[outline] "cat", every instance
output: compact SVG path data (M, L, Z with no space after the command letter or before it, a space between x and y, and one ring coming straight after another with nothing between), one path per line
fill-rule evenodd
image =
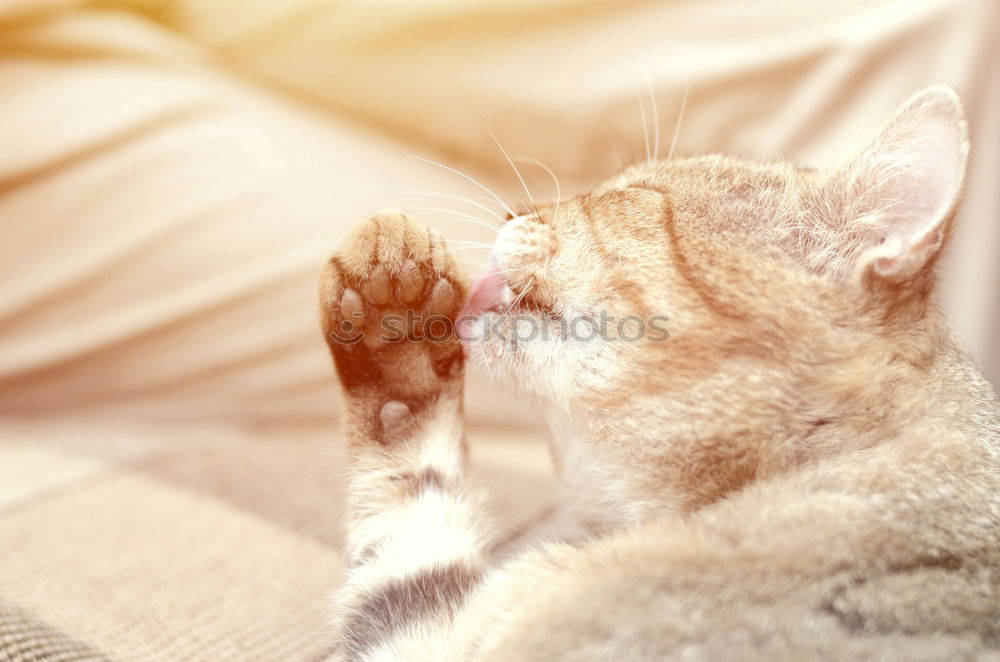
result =
M337 660L384 660L941 659L1000 655L1000 402L952 337L934 298L936 265L948 241L963 187L969 143L959 97L947 87L931 87L902 104L871 144L831 173L713 156L640 163L588 193L510 219L499 231L493 250L495 268L471 291L441 235L401 212L383 209L354 231L324 269L319 290L323 328L343 390L350 468L347 525L348 572L336 599ZM481 511L482 495L467 478L462 391L465 357L543 405L565 504L545 531L558 531L562 542L496 551ZM569 321L594 332L599 315L613 322L592 335L570 332ZM492 304L504 287L516 295L510 304ZM614 321L633 320L628 335ZM533 334L515 332L526 321Z

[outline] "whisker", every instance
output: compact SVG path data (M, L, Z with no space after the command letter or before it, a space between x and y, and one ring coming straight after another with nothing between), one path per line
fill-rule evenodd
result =
M535 165L541 168L547 172L553 181L556 189L556 202L553 217L558 216L559 207L561 200L561 187L558 179L554 172L544 163L537 159L530 157L523 156L519 157L515 157L515 160L521 160Z
M443 220L450 221L461 221L484 227L491 228L494 232L498 232L496 227L479 220L472 217L464 216L457 216L455 217L450 217Z
M636 97L639 104L643 131L645 149L647 160L651 159L650 147L647 122L645 108L640 91L636 88Z
M611 132L617 137L620 144L615 146L617 155L625 166L635 165L639 161L636 157L631 142L622 135L622 133L613 127L610 127ZM620 148L623 148L627 154L628 158L623 158L621 154Z
M436 196L461 201L473 206L491 215L501 222L505 221L505 218L495 210L488 207L469 198L454 194L416 189L398 189L398 193ZM480 196L486 200L494 202L492 198L484 196Z
M487 195L481 194L476 194L475 198L476 197L481 200L483 200L487 202L494 203L495 201L496 200L492 197Z
M523 177L513 161L498 139L493 131L489 128L488 132L500 150L506 160L513 170L527 196L529 201L534 208L537 215L537 206Z
M674 153L675 148L684 114L690 88L690 84L686 84L675 128L668 155L667 160L671 159Z
M507 291L509 288L505 286L505 287L491 297L487 304L487 308L493 306L498 300L502 300L506 295Z
M449 243L462 244L484 246L492 246L491 244L484 242L469 240L445 239Z
M453 218L457 218L474 222L474 223L491 229L495 231L499 231L499 226L493 224L473 216L451 209L435 207L414 206L410 209L425 211L453 214Z
M656 99L648 72L643 65L642 70L652 107L653 122L654 129L653 152L653 160L658 159L659 141L659 124L658 109Z
M453 240L449 242L454 250L471 250L476 249L493 250L493 245L479 242L465 242Z
M453 250L457 252L471 251L476 250L489 251L493 250L491 246L459 246L457 247L453 247L452 251Z
M529 281L514 300L511 305L512 308L520 304L529 293L534 283L534 278L532 277Z
M407 155L410 157L447 170L464 178L477 186L487 193L500 204L502 208L514 216L517 216L512 209L498 196L491 190L477 180L468 175L448 166L429 159L414 155Z

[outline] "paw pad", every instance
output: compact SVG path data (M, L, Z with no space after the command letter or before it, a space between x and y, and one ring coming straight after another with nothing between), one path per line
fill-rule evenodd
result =
M401 213L380 213L349 236L341 253L330 260L321 288L324 305L324 326L341 381L349 391L360 387L380 393L373 401L374 412L384 426L395 426L413 413L421 400L441 390L445 384L461 378L463 358L461 343L454 332L454 319L465 293L463 278L443 238Z

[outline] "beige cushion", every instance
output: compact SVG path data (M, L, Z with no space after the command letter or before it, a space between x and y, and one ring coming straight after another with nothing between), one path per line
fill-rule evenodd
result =
M117 660L214 662L254 660L284 662L316 660L332 644L330 598L341 580L341 513L345 452L335 431L319 426L280 427L160 424L156 426L90 420L0 423L0 660ZM516 439L482 428L469 433L478 480L484 480L491 496L488 508L500 536L509 536L553 503L547 456L539 438L522 435Z

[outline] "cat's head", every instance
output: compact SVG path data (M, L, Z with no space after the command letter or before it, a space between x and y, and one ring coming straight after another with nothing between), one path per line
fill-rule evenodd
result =
M509 220L499 232L493 253L496 273L479 283L467 312L477 318L463 327L471 354L492 375L570 409L596 406L609 417L621 406L661 408L664 399L731 411L730 394L755 389L769 402L790 398L790 376L812 372L833 378L850 360L891 361L880 341L916 336L933 286L933 267L947 240L964 179L968 141L958 97L949 88L933 87L915 96L895 113L872 144L832 172L815 172L784 163L763 164L716 156L644 163L634 166L591 192ZM499 290L506 286L512 291L516 305L499 305Z

